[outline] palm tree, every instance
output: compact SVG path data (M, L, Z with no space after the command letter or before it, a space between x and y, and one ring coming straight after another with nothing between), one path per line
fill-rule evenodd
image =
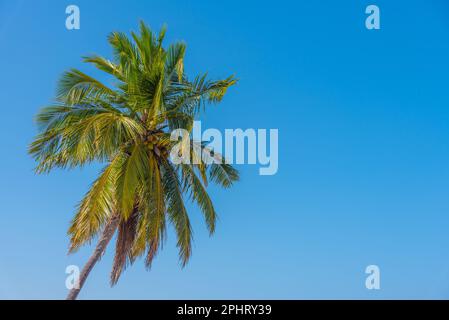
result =
M232 77L216 81L208 80L204 74L196 77L190 82L184 73L184 56L186 47L184 43L174 43L166 49L162 46L166 27L156 35L141 21L139 34L132 32L132 40L119 31L111 33L108 40L113 49L112 61L97 55L85 57L84 61L93 65L113 78L115 84L108 86L76 69L64 73L59 82L55 104L42 109L36 117L39 133L28 149L37 162L36 173L46 173L55 168L74 168L93 162L106 163L104 168L78 206L68 232L70 239L70 253L74 252L83 245L98 237L98 242L92 255L81 272L78 287L71 290L67 299L76 299L91 270L104 253L109 242L117 232L114 261L110 278L111 286L116 283L124 269L138 258L144 256L146 267L150 267L165 238L167 222L172 224L176 233L181 265L185 266L191 255L192 231L184 201L187 197L196 203L204 215L210 235L214 232L217 214L206 190L208 180L227 188L238 180L238 172L217 153L206 149L203 143L189 142L192 148L178 150L181 154L188 151L191 157L203 157L207 153L215 161L195 161L199 164L174 163L169 152L177 142L169 140L172 130L180 128L191 132L194 119L207 103L219 103L229 87L236 83L236 79Z

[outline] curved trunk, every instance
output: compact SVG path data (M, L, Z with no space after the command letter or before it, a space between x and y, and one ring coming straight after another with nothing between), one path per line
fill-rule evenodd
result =
M75 300L77 297L87 278L94 266L102 256L108 244L112 238L117 228L119 221L119 216L115 215L117 216L112 217L105 227L93 253L84 267L81 272L79 280L79 287L71 289L66 299L67 300Z

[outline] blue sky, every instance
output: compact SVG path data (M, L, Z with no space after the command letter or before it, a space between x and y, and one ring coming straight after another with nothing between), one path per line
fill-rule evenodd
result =
M111 54L105 39L109 31L135 31L140 18L157 30L164 22L168 24L167 42L184 39L187 44L186 71L191 75L206 71L214 78L235 74L240 80L218 107L209 108L203 118L203 127L224 128L279 128L279 172L273 176L259 176L257 166L240 166L242 181L229 191L210 190L221 218L215 236L210 239L198 210L191 210L195 239L193 257L185 270L179 267L173 234L169 233L169 239L149 273L140 261L125 271L117 286L111 289L108 284L112 255L110 249L92 273L79 298L144 299L198 299L233 298L310 299L449 298L449 59L449 6L446 1L244 1L215 2L211 1L0 1L0 98L2 102L0 212L0 298L65 298L66 265L83 265L93 248L87 246L75 255L67 255L68 240L66 231L75 207L100 168L96 165L73 171L56 171L44 176L34 176L32 159L26 154L27 146L37 132L32 119L39 108L51 103L58 77L66 68L75 67L99 77L96 71L80 62L80 57L88 53ZM381 31L368 31L365 27L365 7L370 4L379 5L381 12ZM381 290L371 292L365 288L365 266L377 264L381 271ZM81 12L81 30L69 31L65 28L65 7L71 4L79 5Z

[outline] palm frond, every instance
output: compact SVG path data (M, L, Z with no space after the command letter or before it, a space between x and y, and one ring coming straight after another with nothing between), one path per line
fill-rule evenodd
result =
M225 163L212 163L209 168L209 179L214 182L225 188L232 187L233 183L239 180L239 175L238 171L229 164Z
M131 260L132 252L133 245L136 238L137 232L137 227L139 216L139 214L136 207L130 217L126 220L122 218L120 222L118 227L118 231L116 243L115 254L110 279L111 285L115 285L117 282L120 276Z
M68 232L71 238L70 252L76 251L81 246L96 236L109 217L116 211L115 190L115 183L117 175L117 171L120 167L124 159L123 154L118 154L104 169L102 173L94 183L81 202L78 207L77 213L72 221Z
M196 174L192 166L190 165L182 165L182 168L184 176L184 185L187 186L187 190L191 190L191 198L197 203L203 214L210 234L212 235L214 233L217 216L212 202L203 184Z
M185 208L182 194L180 181L176 172L172 165L165 160L162 161L163 175L163 186L166 199L167 211L170 221L174 226L177 236L177 245L182 266L185 266L191 255L191 249L192 233L190 221L186 208Z
M59 81L57 88L57 99L69 105L73 104L82 103L84 99L88 98L92 100L103 98L104 99L108 99L113 101L116 97L116 93L111 89L97 80L76 69L71 69L63 74Z
M117 181L117 194L116 194L119 211L121 215L125 220L129 218L131 214L137 198L139 186L143 184L145 181L149 171L148 158L146 149L144 145L140 143L137 143L131 147L123 164L119 171Z

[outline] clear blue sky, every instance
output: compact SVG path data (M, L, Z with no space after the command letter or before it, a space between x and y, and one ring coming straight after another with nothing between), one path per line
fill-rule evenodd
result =
M228 192L210 190L221 218L215 236L210 239L199 213L192 210L195 241L192 260L183 271L179 268L173 233L149 273L140 261L126 271L117 286L112 289L107 285L112 256L110 250L93 271L79 298L191 299L202 298L449 298L449 6L446 1L260 1L72 1L81 9L81 31L65 30L65 9L70 1L30 1L0 0L0 99L1 103L0 266L0 298L65 298L65 267L70 264L83 265L92 249L88 246L75 255L67 256L68 239L66 231L76 205L97 173L99 165L68 172L56 171L46 176L34 176L32 159L25 152L36 131L32 118L40 107L51 102L58 76L68 67L77 67L94 75L99 74L79 61L81 56L89 53L110 54L105 37L112 30L128 31L136 28L140 18L157 30L165 21L168 26L167 41L185 40L188 46L186 66L189 75L208 70L211 77L223 77L233 73L241 80L219 107L209 109L203 118L203 126L221 128L279 128L279 173L274 176L259 176L256 166L240 166L241 182ZM366 265L377 264L381 270L381 291L369 291L364 287ZM375 4L381 8L381 31L365 30L365 6Z

